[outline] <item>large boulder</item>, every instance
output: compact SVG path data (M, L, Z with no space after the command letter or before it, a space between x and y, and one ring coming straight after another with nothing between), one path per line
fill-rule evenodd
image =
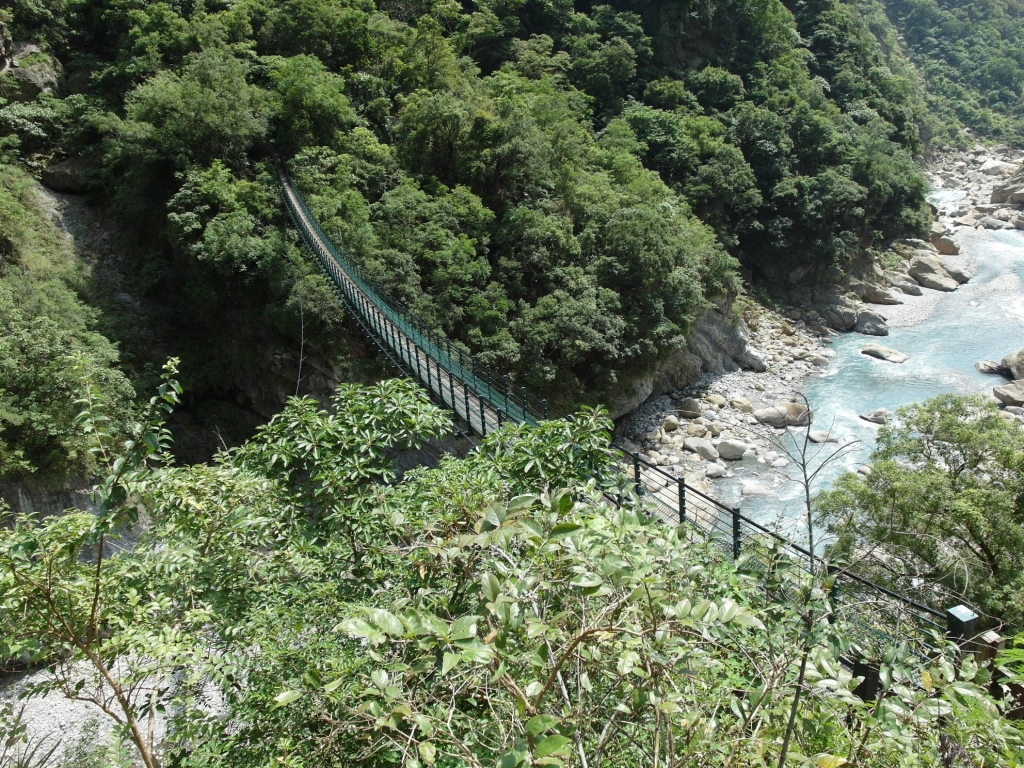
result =
M924 295L921 286L915 282L910 282L909 280L897 283L895 287L906 295L919 296Z
M862 300L868 303L887 305L891 305L902 304L903 302L886 289L873 285L867 284L861 293Z
M1012 224L1007 221L1003 221L992 216L986 216L979 221L980 225L986 229L995 230L1002 230L1014 228Z
M950 235L943 235L933 241L939 253L943 255L957 255L960 251L960 246Z
M679 427L679 419L674 415L669 414L662 420L662 429L666 432L676 431Z
M870 412L858 415L860 419L877 424L884 424L888 422L891 417L891 412L885 408L879 408Z
M864 335L886 336L890 333L884 316L872 310L862 310L858 313L855 325L853 330Z
M711 443L706 439L694 437L687 437L683 444L685 449L694 453L709 461L713 461L719 459L719 453Z
M1014 378L1009 368L1001 362L982 360L975 363L975 367L979 372L983 374L1007 376Z
M737 439L724 439L717 445L717 450L721 458L732 461L741 459L749 447L745 442Z
M941 291L953 291L958 287L959 283L951 277L936 257L920 253L912 259L907 273L922 286Z
M98 168L97 164L85 158L71 158L46 167L43 171L41 177L44 184L54 191L69 193L83 193L95 188L97 184L95 178Z
M1020 351L1006 355L1001 362L1003 368L1010 373L1015 380L1024 379L1024 348Z
M23 102L32 101L43 93L51 93L60 89L62 82L62 71L58 61L35 45L22 43L17 43L14 47L9 66L0 75L0 96L12 101Z
M894 349L876 344L869 344L862 348L861 353L868 356L894 363L902 363L909 359L907 355Z
M940 259L940 262L947 273L951 277L959 284L963 284L969 282L973 274L966 269L953 263L949 260L944 259Z
M679 410L680 415L689 419L699 418L703 409L701 402L693 397L687 397L680 403Z
M785 402L753 411L754 418L761 423L774 427L801 426L810 425L811 417L810 411L802 403L792 402Z
M993 176L1003 174L1015 168L1012 164L992 158L985 161L978 170L983 174Z
M1024 406L1024 381L1018 381L1016 380L993 388L993 395L1003 403L1009 406Z

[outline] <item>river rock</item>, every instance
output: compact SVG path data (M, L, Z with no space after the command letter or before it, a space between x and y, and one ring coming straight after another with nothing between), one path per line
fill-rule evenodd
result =
M767 486L760 484L750 484L748 485L744 485L741 492L745 496L761 496L772 495L773 491Z
M983 174L993 176L1000 175L1012 170L1014 168L1013 164L991 158L984 162L978 170Z
M903 302L894 296L890 291L874 285L865 285L861 294L862 300L868 303L887 305L891 305L902 304Z
M708 465L705 471L706 477L710 479L717 479L725 476L727 470L721 465L712 461Z
M679 407L679 412L681 416L689 419L698 418L703 410L700 401L693 397L685 397Z
M732 461L741 459L750 446L746 443L737 439L732 438L721 440L716 448L721 458Z
M969 215L965 215L954 219L954 224L961 226L969 227L973 228L977 226L978 222L977 216Z
M808 433L808 437L811 442L820 444L823 443L836 443L839 441L828 432L823 430L810 430Z
M982 360L975 363L975 367L980 373L994 375L1012 376L1010 369L1001 362Z
M875 311L869 310L862 310L858 313L855 325L853 331L866 335L881 336L887 336L889 332L885 317Z
M748 399L741 396L736 396L730 401L731 405L738 410L745 413L752 413L754 409L752 405Z
M959 284L963 284L969 282L972 276L970 272L963 268L951 263L946 260L941 260L942 265L948 274Z
M904 293L904 294L916 296L922 296L923 292L921 286L916 283L907 281L898 283L895 287Z
M810 412L802 403L792 402L786 402L777 405L755 410L753 414L754 418L761 423L774 427L799 426L807 426L810 422Z
M717 393L713 393L708 395L704 398L706 402L720 407L727 405L727 399L722 395Z
M824 355L816 353L812 353L806 356L805 360L817 366L826 366L829 362L829 358Z
M933 242L941 255L955 255L959 254L960 250L959 244L949 235L944 235Z
M876 344L869 344L862 348L861 353L868 356L894 363L902 363L909 359L907 355L894 349Z
M1001 362L1002 367L1011 374L1014 380L1024 379L1024 349L1020 351L1006 355Z
M667 415L662 422L662 429L667 432L676 431L679 427L679 419L674 415Z
M789 465L789 460L783 457L780 457L771 462L771 466L776 469L780 469L785 467Z
M986 216L979 221L980 225L986 229L993 230L1002 230L1014 228L1013 225L1006 221L1001 220L991 216Z
M693 421L686 427L686 432L689 437L702 437L707 433L707 429L703 422L697 421Z
M701 438L689 437L684 442L684 448L700 456L704 459L709 461L713 461L719 458L719 453L709 441Z
M891 413L885 408L878 408L868 413L859 415L860 418L871 423L880 424L884 424L888 422L891 417Z
M1024 406L1024 381L1016 380L993 388L993 395L1004 404L1012 406Z
M932 256L919 255L914 257L908 270L908 274L922 286L941 291L954 291L958 286L957 281L950 276L936 257Z

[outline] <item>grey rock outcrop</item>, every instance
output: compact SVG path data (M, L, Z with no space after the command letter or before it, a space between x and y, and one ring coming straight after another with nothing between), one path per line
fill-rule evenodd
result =
M993 395L1001 402L1009 406L1024 406L1024 381L1015 380L1006 384L1000 385L993 388Z
M979 224L986 229L995 230L1013 229L1014 227L1011 223L996 218L992 216L986 216L980 220Z
M858 314L853 330L864 335L886 336L890 333L884 316L872 310L861 310Z
M907 273L922 286L936 290L949 292L956 289L960 283L951 277L936 257L922 254L913 258Z
M945 255L957 255L960 251L960 246L950 235L943 235L935 240L934 243L940 254Z
M1021 166L1007 181L1002 184L995 186L991 194L990 202L996 204L1024 204L1024 166Z
M943 267L949 275L951 277L959 284L963 284L969 282L972 276L972 275L969 271L946 260L940 260Z
M626 380L617 391L608 394L607 401L611 417L616 418L632 410L649 397L681 389L694 381L704 372L727 373L743 369L761 372L767 370L767 365L761 353L749 345L749 334L743 323L733 315L729 302L723 300L714 307L706 311L696 320L684 345L659 364L656 370Z
M1008 367L1001 362L982 360L975 363L975 367L980 373L994 375L1013 376Z
M97 187L94 177L98 170L98 165L94 162L81 157L64 160L46 167L41 174L42 181L46 186L55 191L69 193L83 193Z
M1024 349L1020 351L1006 355L1001 362L1002 367L1009 372L1014 380L1024 379Z
M36 99L40 94L59 91L62 84L62 70L58 61L34 44L16 43L9 59L10 64L0 75L0 96L9 100L19 102L27 102Z

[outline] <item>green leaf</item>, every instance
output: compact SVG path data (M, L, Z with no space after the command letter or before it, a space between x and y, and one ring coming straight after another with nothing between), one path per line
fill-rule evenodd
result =
M538 743L534 750L534 757L541 758L565 751L566 747L572 742L569 738L556 734L546 737Z
M328 693L335 691L338 688L345 682L345 678L339 678L324 686L323 690Z
M373 608L366 611L371 621L386 634L394 636L405 636L405 629L402 624L395 615L386 610Z
M584 526L570 523L560 523L553 528L549 535L549 539L554 540L558 540L569 536L575 532L581 530Z
M270 707L270 711L273 711L279 708L287 705L299 699L303 694L297 690L286 690L279 694L274 698L275 704Z
M560 718L547 714L538 714L527 721L525 725L526 731L535 737L551 729L560 722Z
M740 610L732 619L731 623L735 625L744 626L764 630L765 626L761 620L757 618L754 614L746 610Z
M483 593L487 600L492 602L495 601L500 593L500 585L496 577L492 574L486 573L481 578Z
M461 640L475 637L477 632L478 616L464 616L456 620L451 626L450 635L452 640Z
M445 652L443 656L442 671L442 675L445 675L449 672L462 661L462 654L453 653L449 652Z
M590 588L600 586L603 582L602 578L596 574L592 573L584 573L571 580L570 584L575 587Z

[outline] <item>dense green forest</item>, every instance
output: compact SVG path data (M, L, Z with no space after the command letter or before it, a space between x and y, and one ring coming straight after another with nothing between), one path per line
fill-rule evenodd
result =
M883 4L892 22L901 32L921 75L930 111L935 117L935 141L961 147L972 144L975 138L995 139L1017 146L1024 144L1024 12L1021 4L1012 0L976 1L954 0L884 0ZM962 126L974 131L973 137L962 132Z
M88 180L130 236L143 297L168 323L190 392L222 390L256 372L255 343L295 344L301 304L314 342L329 356L345 357L344 322L288 232L278 200L275 159L286 161L330 233L364 268L427 323L497 368L556 398L597 400L677 348L706 307L738 290L737 267L743 264L758 279L785 280L794 270L810 281L887 238L922 231L924 182L911 157L922 152L924 105L911 70L879 44L857 7L836 2L783 4L774 0L702 4L387 3L343 2L134 3L76 0L11 6L7 23L14 39L40 42L39 64L54 56L64 69L65 92L23 101L3 74L0 90L13 100L0 110L7 159L36 167L70 156L89 160Z

